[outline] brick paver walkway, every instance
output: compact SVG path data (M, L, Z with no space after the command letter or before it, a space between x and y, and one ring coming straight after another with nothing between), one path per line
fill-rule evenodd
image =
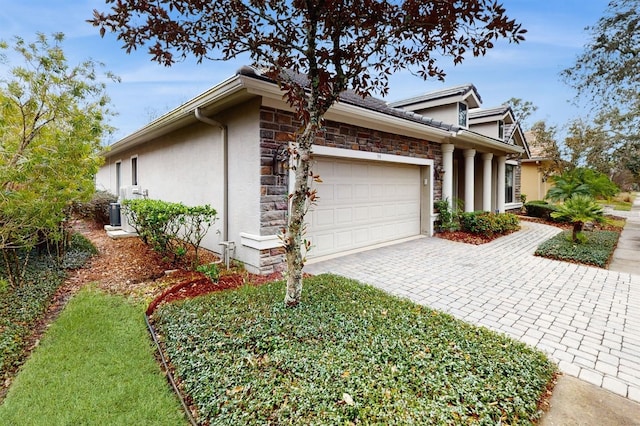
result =
M533 256L536 246L559 232L556 227L522 221L522 230L487 244L476 246L435 238L424 238L308 265L304 271L314 274L330 272L368 283L389 292L449 313L468 322L502 332L544 351L557 362L562 372L572 375L640 403L640 276L546 259Z

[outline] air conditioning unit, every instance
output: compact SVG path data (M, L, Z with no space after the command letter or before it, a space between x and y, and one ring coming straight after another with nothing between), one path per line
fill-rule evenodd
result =
M122 204L125 200L132 199L136 199L143 198L143 193L142 189L138 186L125 186L120 188L119 201ZM135 233L136 231L134 227L129 223L127 216L125 212L126 208L123 207L121 210L121 227L122 231L129 233Z

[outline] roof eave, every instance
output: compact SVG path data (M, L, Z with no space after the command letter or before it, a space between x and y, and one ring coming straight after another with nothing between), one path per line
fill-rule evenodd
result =
M516 154L520 154L525 152L524 148L514 145L507 144L501 141L477 133L462 129L455 134L455 137L463 141L472 143L479 146L489 149L491 151Z
M119 140L108 147L102 154L108 157L132 148L153 139L167 134L197 120L194 114L195 108L209 108L218 103L231 101L232 97L239 94L244 87L244 82L242 77L238 75L234 75L208 90L156 119L146 125L133 133Z

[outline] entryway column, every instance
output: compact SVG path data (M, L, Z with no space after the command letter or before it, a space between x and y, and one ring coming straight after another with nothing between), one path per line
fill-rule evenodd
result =
M492 176L492 163L493 153L482 153L483 167L483 202L482 207L483 211L491 212L491 207L492 191L491 193L492 184L491 180Z
M475 172L474 167L475 155L476 151L473 149L467 149L463 151L463 155L465 160L465 195L464 206L465 212L470 212L474 211L475 183Z
M496 209L501 213L505 213L505 172L506 156L497 156L497 183L496 181L497 194L496 201L497 199L497 203Z
M454 144L442 144L441 146L443 163L443 172L444 170L442 185L442 199L448 201L451 208L453 206L453 202L452 198L453 192L453 158Z

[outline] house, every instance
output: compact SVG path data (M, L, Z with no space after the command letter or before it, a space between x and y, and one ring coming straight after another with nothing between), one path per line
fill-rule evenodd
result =
M390 104L375 98L362 98L348 91L326 114L323 131L313 148L314 172L321 176L322 182L316 184L319 200L307 215L306 237L313 245L306 257L311 260L423 235L432 235L436 216L433 207L434 200L463 198L465 210L504 211L516 205L519 184L516 157L527 155L526 144L509 110L483 113L475 86L468 85ZM182 202L188 205L209 204L218 210L219 220L203 242L204 247L220 252L222 247L235 246L234 256L252 272L267 273L284 268L284 255L278 235L286 223L292 174L288 173L283 149L299 126L277 85L252 68L243 67L233 76L112 145L96 178L97 187L119 194L145 193L151 198Z
M539 200L543 200L549 189L553 187L553 179L550 177L557 172L558 168L556 162L546 154L544 147L537 143L534 132L528 131L526 135L530 151L528 158L523 158L521 162L521 190L528 201Z

